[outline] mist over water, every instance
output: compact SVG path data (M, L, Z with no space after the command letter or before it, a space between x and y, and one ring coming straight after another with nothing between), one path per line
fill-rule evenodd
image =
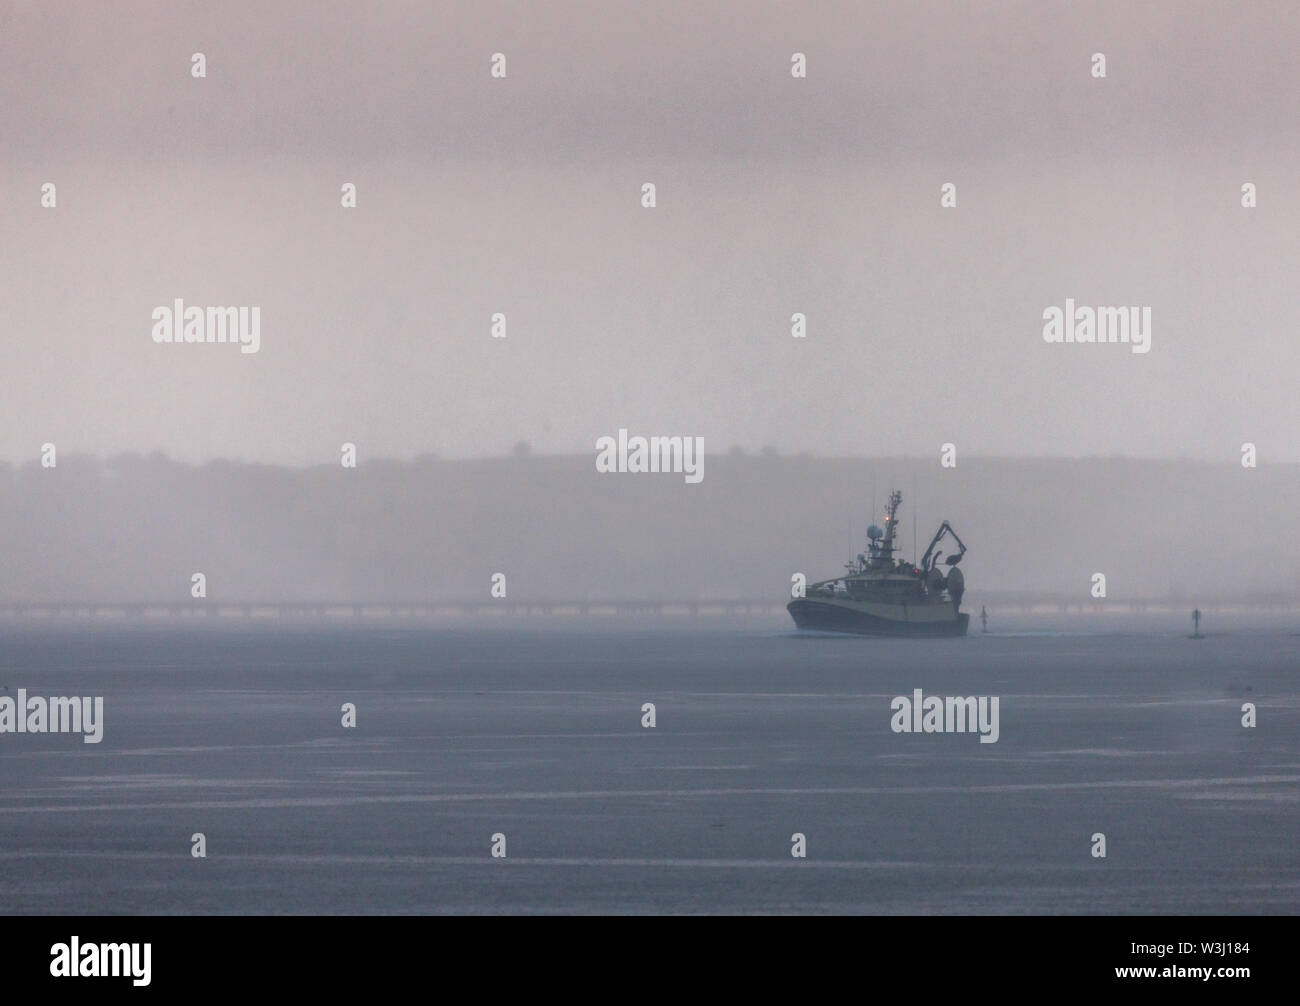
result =
M991 459L958 455L956 468L942 469L935 458L844 459L721 452L709 458L703 482L687 485L681 476L597 472L594 451L586 456L514 456L466 461L361 459L355 470L332 463L303 468L215 463L195 467L153 455L122 455L106 460L61 455L56 469L0 466L0 604L24 601L189 601L193 572L207 578L207 603L310 600L349 601L489 600L490 577L503 572L509 601L737 598L785 603L795 571L813 581L841 574L845 560L864 550L866 527L880 518L891 488L902 489L901 555L915 562L941 521L948 518L966 543L967 609L978 615L981 591L1042 592L1091 603L1092 574L1106 574L1108 600L1171 599L1187 610L1227 602L1256 608L1300 606L1300 562L1291 543L1300 538L1300 466L1126 459Z

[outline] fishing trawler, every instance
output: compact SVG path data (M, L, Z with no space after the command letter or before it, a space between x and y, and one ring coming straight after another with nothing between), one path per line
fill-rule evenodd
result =
M894 557L901 491L891 492L884 530L874 524L867 529L868 551L846 564L845 575L806 586L803 597L797 597L786 606L798 628L884 636L964 636L970 615L959 611L965 578L958 566L967 548L947 521L942 522L918 566ZM936 549L948 534L959 549L940 562L943 552Z

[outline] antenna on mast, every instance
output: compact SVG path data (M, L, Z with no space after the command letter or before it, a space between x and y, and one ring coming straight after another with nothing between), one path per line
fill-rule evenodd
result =
M913 562L916 563L917 547L917 540L916 536L917 530L917 516L916 493L916 479L914 473L913 480L913 492L912 496L913 502Z

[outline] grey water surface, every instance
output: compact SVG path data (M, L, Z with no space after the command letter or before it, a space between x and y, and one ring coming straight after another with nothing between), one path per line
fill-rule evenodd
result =
M30 913L1294 913L1300 909L1300 637L1281 631L1216 635L1200 640L1159 632L974 634L964 640L898 641L797 634L775 623L722 629L524 630L517 627L433 629L338 627L0 629L0 695L104 696L104 736L98 745L71 734L0 734L0 912ZM890 699L921 688L926 696L999 696L999 740L982 745L976 735L893 733ZM356 704L356 728L341 726L343 703ZM1243 703L1254 703L1258 726L1242 727ZM794 834L806 836L806 859L791 856ZM642 727L644 703L655 704L655 727ZM191 855L194 834L204 835L206 858ZM505 835L505 858L492 857L495 834ZM1106 858L1094 857L1095 833L1105 834Z

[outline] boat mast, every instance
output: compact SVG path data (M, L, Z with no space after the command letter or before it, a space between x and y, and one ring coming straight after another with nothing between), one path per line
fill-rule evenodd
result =
M892 557L894 550L894 540L897 527L897 512L901 503L902 497L901 491L895 490L890 494L888 514L885 518L886 525L884 538L879 550L883 563L892 564Z

